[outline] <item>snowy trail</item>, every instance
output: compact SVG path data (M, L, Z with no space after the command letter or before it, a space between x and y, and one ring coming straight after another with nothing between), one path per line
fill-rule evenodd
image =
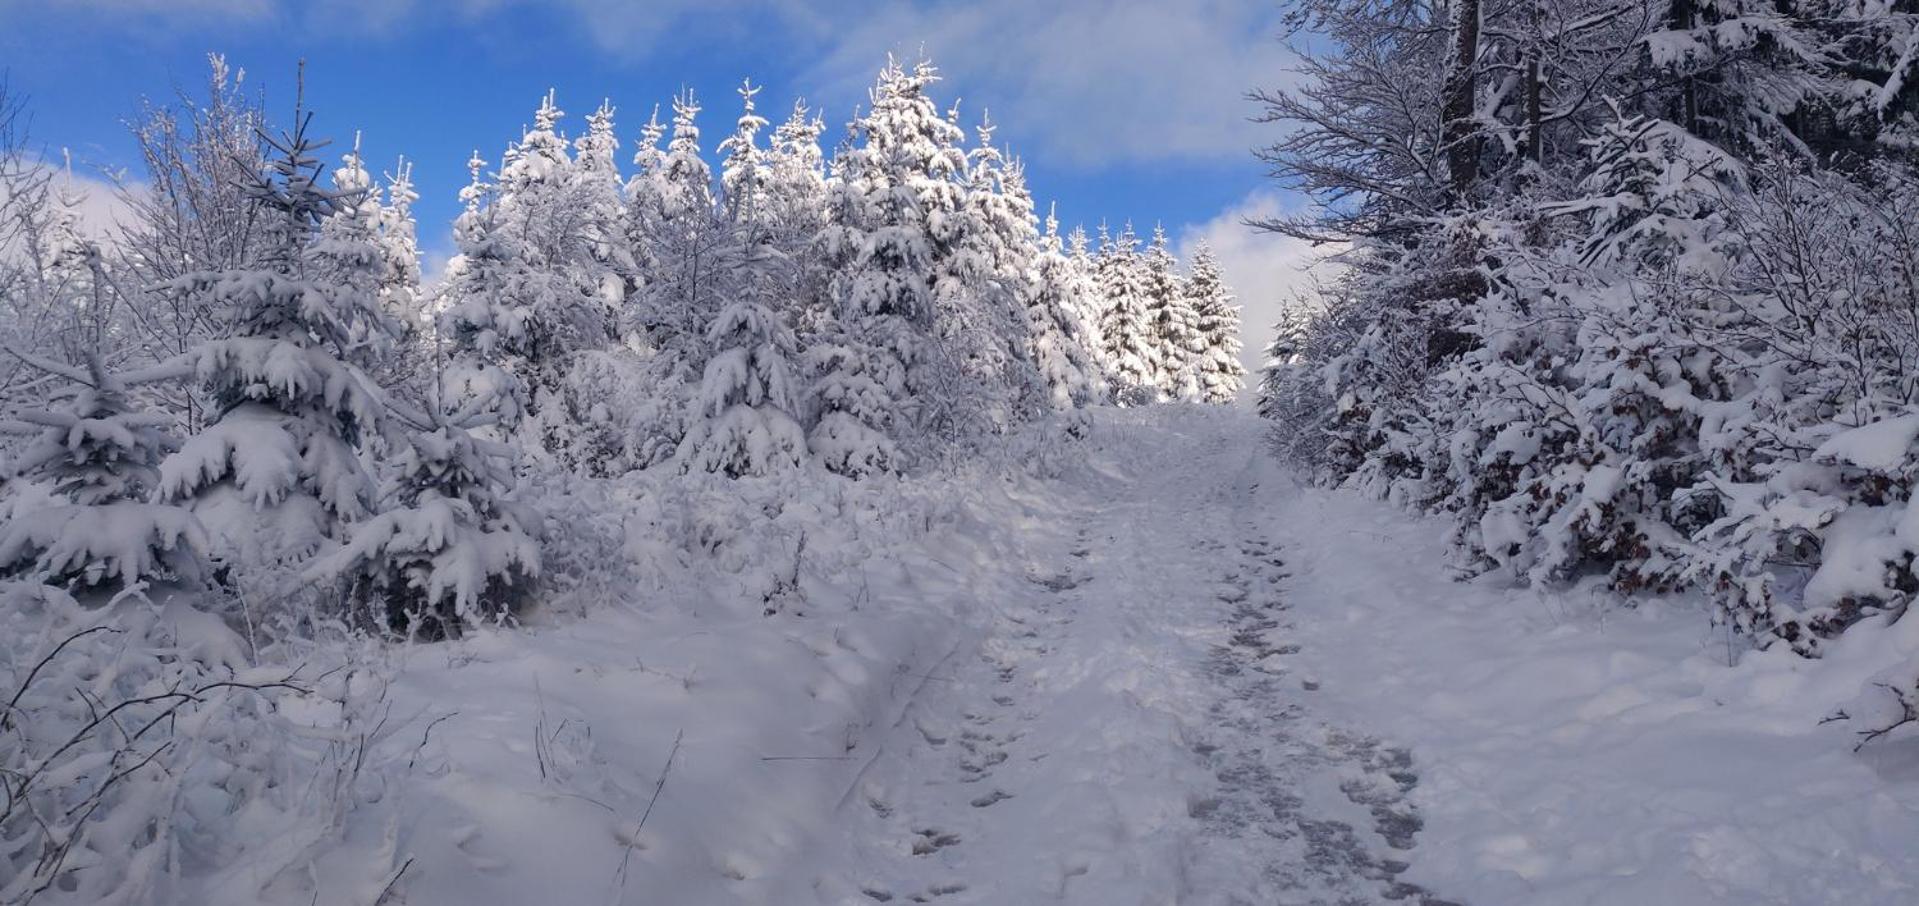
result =
M1135 436L1095 457L1096 480L1060 488L1054 517L1027 527L1029 574L1022 594L989 603L984 635L963 645L934 670L851 782L827 839L808 863L819 902L1315 904L1446 903L1393 878L1407 863L1420 822L1402 797L1417 781L1410 755L1357 730L1328 723L1313 710L1311 685L1292 675L1282 579L1284 555L1256 527L1281 480L1242 419L1159 419L1150 430L1174 435L1141 444Z
M367 794L307 874L260 880L238 865L223 886L182 902L365 906L396 876L389 904L557 903L865 906L872 903L1266 906L1401 904L1902 906L1919 901L1919 778L1911 740L1854 754L1849 730L1819 720L1861 677L1766 652L1727 665L1722 642L1695 601L1621 602L1571 591L1450 580L1443 525L1348 493L1305 489L1264 451L1258 421L1243 413L1167 407L1106 412L1058 468L887 488L869 523L795 516L824 535L791 611L768 617L760 599L717 580L709 597L673 597L730 573L661 570L658 590L548 625L396 651L384 734L367 749Z

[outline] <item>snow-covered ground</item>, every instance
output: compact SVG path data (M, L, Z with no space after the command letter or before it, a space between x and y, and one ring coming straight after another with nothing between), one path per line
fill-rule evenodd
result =
M1678 602L1625 608L1600 597L1454 582L1444 565L1442 527L1348 495L1303 489L1264 450L1261 424L1244 412L1168 407L1098 414L1091 438L1050 468L861 486L875 497L787 506L779 518L811 528L796 587L768 600L748 578L773 541L744 545L739 524L713 528L713 564L652 547L636 522L627 550L653 579L578 613L554 613L522 630L395 650L377 672L390 684L339 843L324 845L311 870L261 878L242 863L211 872L191 902L270 902L336 904L796 904L945 903L1908 904L1919 897L1919 738L1890 739L1853 754L1849 729L1817 722L1861 677L1782 656L1749 655L1734 667L1701 610Z

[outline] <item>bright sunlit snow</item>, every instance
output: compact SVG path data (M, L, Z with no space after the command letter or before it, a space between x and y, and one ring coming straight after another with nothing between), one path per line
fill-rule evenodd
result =
M0 2L0 532L0 906L516 906L520 904L1416 906L1910 906L1919 894L1919 229L1919 14L1908 4L1648 0L1112 3L502 2Z

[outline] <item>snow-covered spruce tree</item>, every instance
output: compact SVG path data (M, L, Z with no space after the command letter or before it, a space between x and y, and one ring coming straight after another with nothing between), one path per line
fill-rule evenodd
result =
M1098 366L1098 373L1105 386L1101 396L1110 397L1111 387L1105 355L1102 327L1108 307L1106 298L1096 276L1096 264L1089 236L1083 226L1076 226L1066 237L1066 254L1076 278L1084 283L1086 291L1078 296L1074 313L1085 329L1083 333L1091 360Z
M632 161L635 170L625 185L625 221L627 233L627 247L633 258L634 273L629 277L626 309L623 313L622 327L626 331L650 336L654 331L649 312L641 306L642 292L654 279L654 272L660 267L653 259L653 233L664 218L666 187L664 180L666 158L661 143L666 131L656 104L636 143Z
M321 165L312 155L321 144L308 136L311 115L298 109L291 129L267 140L276 153L267 171L254 177L248 192L267 228L261 267L188 274L167 284L165 292L199 297L231 326L226 336L202 343L189 358L212 403L209 425L161 464L156 496L161 502L188 503L210 533L224 566L243 574L269 570L304 559L341 534L342 526L365 516L373 488L356 452L359 444L380 434L385 420L380 396L351 357L365 325L382 321L377 296L333 283L315 260L315 240L322 221L337 210L338 195L317 185Z
M453 227L458 254L451 259L436 298L440 339L436 365L443 394L457 406L469 400L485 400L502 439L517 428L529 402L529 391L521 373L530 370L525 358L536 351L533 341L535 310L524 302L545 292L544 282L527 265L522 247L500 228L498 208L489 203L494 188L481 179L486 162L475 153L468 163L471 182L460 192L465 208Z
M819 142L825 124L801 102L796 102L787 120L777 127L766 155L765 200L760 213L771 232L770 245L790 263L792 284L780 310L802 335L818 332L831 317L831 305L826 293L829 274L819 251L820 233L825 228L827 187L824 158Z
M1058 409L1069 409L1103 402L1108 389L1093 352L1098 344L1097 328L1084 317L1098 288L1063 250L1056 217L1050 211L1031 276L1033 289L1028 304L1028 333L1031 357L1046 383L1050 405Z
M999 431L1010 421L1014 404L1004 379L1006 330L1017 310L1007 306L1004 292L994 279L995 238L987 219L993 180L978 180L965 149L956 106L942 116L927 91L941 79L931 61L920 60L909 74L894 61L876 87L869 119L879 140L896 150L898 178L917 201L929 257L929 321L932 340L908 371L908 391L914 398L914 439L918 455L964 443Z
M387 203L380 208L379 233L383 270L380 280L381 306L391 320L398 321L407 338L416 338L423 332L427 317L423 304L421 257L412 206L420 198L412 180L412 162L401 156L392 173L386 175Z
M128 391L139 384L185 377L184 368L166 366L123 374L109 373L95 354L80 369L18 351L9 351L30 367L70 383L68 395L53 409L17 411L0 429L30 436L0 470L0 577L26 577L76 594L96 588L116 590L150 582L198 582L207 548L206 533L191 513L179 506L148 502L162 458L179 444L167 433L172 417L137 409Z
M637 265L629 306L629 323L647 353L641 377L654 386L655 406L634 419L640 447L635 465L644 467L672 458L695 417L694 402L705 364L713 352L706 331L744 275L740 273L742 249L714 195L712 172L700 153L699 106L689 91L674 99L672 136L663 152L657 144L661 131L656 118L644 132L636 158L638 170L628 184L628 228Z
M641 267L632 305L653 345L682 360L682 366L696 370L705 359L705 328L724 302L722 268L714 264L722 246L731 238L712 193L712 172L700 153L700 130L696 121L701 108L689 91L673 99L673 134L663 154L644 137L637 159L639 170L629 185L629 229ZM657 134L657 125L649 127L649 134Z
M828 469L855 477L902 468L899 434L917 424L908 389L908 372L921 364L931 341L933 249L922 196L930 193L928 166L951 166L938 138L951 130L923 92L936 76L925 65L910 73L891 60L871 93L871 110L849 125L850 141L833 160L833 177L828 189L828 225L822 233L821 248L832 275L829 292L834 305L834 321L807 352L816 377L811 394L818 414L809 436L809 448Z
M390 393L414 402L424 398L426 375L432 371L435 354L432 318L423 282L416 223L411 207L419 198L412 181L412 163L401 156L392 172L385 175L387 203L379 205L376 244L378 251L377 291L381 310L396 333L381 345L380 354L369 371L371 377Z
M591 417L595 402L579 393L570 378L583 355L612 344L623 283L609 263L595 256L596 245L604 242L606 208L593 200L598 182L580 177L556 124L564 115L549 91L535 114L533 126L505 152L490 198L491 217L486 219L493 240L509 243L517 279L510 295L503 294L491 303L505 316L494 320L505 354L496 357L501 366L518 373L528 392L524 435L539 458L589 472L605 471L618 454L616 442L606 436L607 427Z
M1209 403L1222 404L1232 402L1242 389L1245 370L1238 357L1241 350L1240 331L1240 313L1211 248L1202 242L1194 253L1189 274L1184 283L1185 292L1195 313L1199 351L1192 366L1199 389L1199 400Z
M756 137L767 122L754 111L755 88L748 84L741 89L743 110L734 133L720 145L725 157L722 173L722 237L711 265L728 299L707 327L706 340L711 352L705 361L695 414L677 452L684 469L725 474L730 477L767 474L799 465L807 453L806 435L797 418L801 405L791 367L795 344L792 332L777 312L778 299L792 290L790 261L775 246L777 225L768 219L767 173Z
M320 220L319 230L308 251L312 278L354 298L375 298L383 314L389 268L381 238L382 215L379 191L364 166L357 133L353 146L331 171L333 209ZM356 324L353 358L370 363L394 358L396 334L401 325L394 318L368 319Z
M1198 316L1192 305L1163 227L1156 226L1153 239L1144 255L1145 285L1156 368L1152 382L1164 398L1195 402L1201 398L1196 362L1203 349L1203 339L1198 327Z
M975 322L969 332L977 338L969 352L976 372L989 391L987 396L1002 413L992 427L1002 430L1012 423L1029 418L1048 406L1049 389L1033 354L1034 268L1041 254L1034 202L1025 180L1024 167L1017 161L1007 161L993 142L994 126L985 119L977 129L977 143L969 155L966 203L974 223L970 242L979 261L981 280L973 307Z
M801 406L790 366L794 343L792 333L772 309L756 300L754 293L743 293L719 313L709 329L708 340L716 350L707 362L697 402L698 412L679 448L684 468L735 476L764 475L799 465L807 453L807 435L795 416Z
M569 177L572 201L581 208L584 249L589 256L586 279L600 280L599 294L608 306L616 310L624 308L625 283L631 276L634 266L625 222L626 212L617 160L619 143L615 130L615 108L604 100L600 107L587 117L588 131L575 141L575 153Z
M354 622L407 638L437 639L457 636L466 628L505 621L516 612L541 569L541 547L518 513L500 497L513 481L506 463L514 453L510 446L476 437L470 429L491 423L494 405L475 397L451 413L436 399L431 409L417 413L396 405L393 416L409 430L405 446L392 462L381 512L353 526L343 546L309 568L310 577L344 583Z
M1101 227L1099 249L1094 265L1094 278L1106 305L1100 326L1107 376L1110 382L1112 397L1122 405L1139 405L1156 401L1160 397L1156 382L1160 364L1153 329L1150 292L1146 264L1137 249L1137 241L1129 224L1115 240Z
M718 150L722 159L720 182L725 216L738 228L743 224L752 224L751 232L762 235L767 231L758 225L764 223L769 174L758 135L769 123L756 112L755 97L761 91L747 80L739 90L742 108L734 133L720 143Z

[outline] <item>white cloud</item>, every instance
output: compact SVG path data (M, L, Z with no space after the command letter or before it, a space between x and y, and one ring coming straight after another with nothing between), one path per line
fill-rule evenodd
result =
M1212 247L1228 283L1235 292L1242 309L1242 362L1251 374L1264 364L1265 350L1273 338L1273 326L1284 311L1297 305L1316 280L1326 278L1337 265L1325 259L1341 250L1334 246L1315 246L1305 241L1253 229L1246 221L1268 218L1298 210L1280 192L1260 189L1206 222L1189 225L1178 231L1178 251L1182 260L1189 260L1201 241Z
M71 203L78 217L81 234L104 244L111 244L119 234L119 225L128 218L128 211L115 186L107 180L80 172L67 172L57 165L29 161L29 172L39 171L49 177L56 197ZM24 254L23 248L0 248L0 258L15 260ZM0 185L0 202L5 202L5 187Z
M1250 86L1282 79L1291 55L1278 40L1279 7L1222 0L1188 0L1178 3L1144 3L1121 0L981 0L966 4L888 4L845 19L830 49L807 77L841 95L864 91L888 50L912 56L924 48L958 87L945 94L968 93L991 99L994 115L1017 141L1034 142L1065 161L1082 164L1243 155L1260 141L1259 128L1246 119L1253 110L1243 96Z
M98 240L110 242L119 232L119 227L129 218L130 213L117 187L107 180L80 172L59 175L57 184L64 195L77 202L75 207L83 233Z

